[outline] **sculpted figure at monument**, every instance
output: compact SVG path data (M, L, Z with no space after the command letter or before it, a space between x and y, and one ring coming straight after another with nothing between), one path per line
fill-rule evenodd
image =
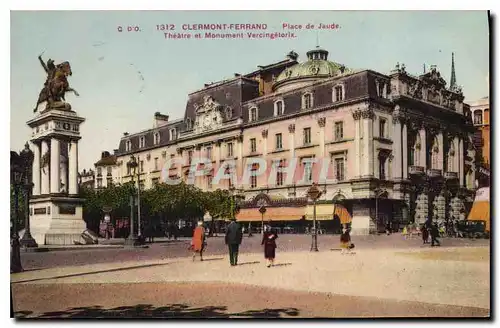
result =
M37 113L38 107L41 103L46 102L46 109L53 108L62 108L71 109L70 105L65 102L65 92L74 92L76 96L79 96L78 92L69 86L69 83L67 77L72 75L70 63L66 61L56 65L52 59L49 59L46 64L40 54L38 58L42 66L47 74L47 78L45 82L44 86L40 92L34 111Z

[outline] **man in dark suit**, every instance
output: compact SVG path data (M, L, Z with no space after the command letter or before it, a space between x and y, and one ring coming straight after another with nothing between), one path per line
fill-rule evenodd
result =
M242 230L240 224L236 222L235 218L232 218L230 223L227 228L225 238L225 242L229 249L229 253L230 261L231 266L236 266L238 261L238 257L239 245L241 244L243 235Z

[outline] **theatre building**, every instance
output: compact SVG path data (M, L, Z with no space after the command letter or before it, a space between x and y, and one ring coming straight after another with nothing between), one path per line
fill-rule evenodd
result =
M206 175L196 177L195 184L205 190L234 187L245 199L237 216L239 221L259 226L263 218L258 207L266 206L265 221L272 220L275 225L308 228L312 218L311 202L307 198L307 190L315 181L323 193L318 200L317 213L326 232L333 231L340 221L351 222L353 234L366 234L380 230L390 221L394 227L413 221L423 223L428 216L440 222L463 215L465 202L472 200L475 177L475 150L472 140L473 127L470 111L464 104L462 92L453 81L449 87L435 66L419 76L407 73L404 65L397 64L391 72L382 73L370 70L356 70L330 60L328 51L317 48L308 52L305 60L299 62L297 53L290 52L285 60L264 66L249 74L235 74L234 78L211 84L189 95L183 118L170 122L167 115L156 113L154 128L123 136L112 160L110 180L124 182L131 180L126 164L132 154L139 157L140 182L146 189L160 181L163 175L188 179L190 163L197 158L209 158L212 165L207 165ZM234 161L237 176L242 177L245 171L259 170L260 166L251 160L256 158L263 159L267 164L266 174L250 178L247 184L227 179L216 185L212 183L221 165L228 160ZM184 161L161 171L167 159L179 157ZM297 162L293 179L287 179L287 169L296 158ZM330 165L326 176L320 173L324 157ZM273 184L268 180L274 174Z

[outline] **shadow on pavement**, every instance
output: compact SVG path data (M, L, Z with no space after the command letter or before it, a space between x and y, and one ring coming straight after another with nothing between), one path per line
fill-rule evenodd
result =
M104 270L94 271L79 273L70 274L57 276L52 276L40 278L20 280L11 283L16 284L30 282L45 280L50 280L55 279L75 277L95 274L111 272L123 271L141 268L145 268L159 266L164 266L172 263L161 263L159 264L152 264L132 266L112 269Z
M259 261L255 261L251 262L248 262L238 263L237 266L246 265L257 264L262 262Z
M213 258L203 259L203 262L208 261L225 260L224 259L223 257L218 257L220 258Z
M281 263L277 264L274 264L273 267L288 266L293 264L291 263Z
M295 308L286 308L270 309L252 310L232 313L228 312L226 306L191 307L184 304L173 304L161 307L155 307L151 305L143 304L139 304L135 306L125 306L107 309L97 306L71 308L64 311L48 312L41 314L35 314L31 311L19 311L14 314L15 318L21 320L59 318L157 318L255 318L268 318L295 317L299 315L299 310Z

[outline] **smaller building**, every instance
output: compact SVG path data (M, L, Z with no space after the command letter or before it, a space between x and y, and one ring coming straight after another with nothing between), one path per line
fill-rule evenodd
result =
M80 188L88 188L93 189L95 186L95 174L93 170L91 169L88 170L84 169L79 175L78 180Z
M118 177L116 173L117 163L117 158L115 154L111 155L108 151L103 151L101 154L101 159L94 164L95 168L96 175L95 180L95 188L105 188L112 185L120 182ZM115 174L112 173L115 172Z
M478 168L478 174L477 178L478 182L478 187L486 187L490 186L490 168L491 164L490 159L490 116L489 112L490 110L489 97L484 97L469 104L473 122L475 128L474 141L476 147L479 151L480 158L478 160L479 163Z

